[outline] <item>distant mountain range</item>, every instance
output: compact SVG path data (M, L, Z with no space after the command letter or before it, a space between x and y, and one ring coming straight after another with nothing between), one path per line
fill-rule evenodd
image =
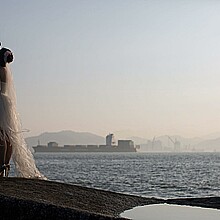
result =
M195 144L195 149L199 149L197 148L201 149L213 151L220 151L220 138L215 138L217 139L211 139L205 140L201 142L196 145Z
M27 145L31 147L35 146L39 143L42 145L47 145L47 143L53 141L57 142L60 146L66 145L70 145L83 144L81 145L93 144L100 145L105 144L105 137L100 136L92 133L86 132L76 132L68 130L64 131L56 132L46 132L36 136L26 138ZM220 137L218 138L208 138L211 137L215 137L212 135L208 136L207 134L206 138L186 138L179 136L172 136L170 137L174 140L178 140L180 142L182 147L189 147L196 150L219 151L220 151ZM134 135L133 137L129 137L124 139L129 139L134 141L135 143L139 145L148 143L148 141L152 141L152 140L140 137L135 137ZM167 135L156 137L155 136L155 140L159 140L161 141L163 146L172 146L172 142L169 139Z
M57 142L60 146L67 145L71 145L82 144L80 145L89 144L95 144L99 145L101 144L105 144L105 138L91 133L85 132L77 132L71 131L67 130L69 131L51 132L47 132L40 134L41 135L26 138L26 143L27 141L28 146L35 146L39 143L42 145L47 145L47 143L53 141Z

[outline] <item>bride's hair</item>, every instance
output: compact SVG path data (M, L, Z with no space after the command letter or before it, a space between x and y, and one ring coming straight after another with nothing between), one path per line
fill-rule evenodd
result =
M13 60L14 59L13 54L11 50L7 48L1 48L0 51L0 65L1 67L5 67L6 65L6 63L11 63Z

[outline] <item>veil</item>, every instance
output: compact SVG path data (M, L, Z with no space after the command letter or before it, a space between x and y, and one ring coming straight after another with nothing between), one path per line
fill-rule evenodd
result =
M18 177L47 179L40 172L37 168L32 153L26 143L22 131L22 127L20 119L16 107L16 95L13 80L12 74L7 63L5 68L6 74L6 81L5 85L4 92L1 96L2 102L0 108L0 113L4 115L1 116L1 121L0 126L2 130L0 136L4 136L3 138L7 139L11 143L13 152L12 153L12 158L14 162L15 166L15 172Z

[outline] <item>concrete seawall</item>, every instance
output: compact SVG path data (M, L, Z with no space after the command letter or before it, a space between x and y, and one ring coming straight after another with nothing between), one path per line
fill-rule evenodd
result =
M4 220L9 219L54 219L52 220L61 219L78 219L76 220L85 219L124 219L119 217L120 213L133 207L142 205L163 203L165 202L175 204L195 205L203 207L211 207L220 209L220 198L218 197L209 198L183 199L179 199L165 200L153 198L148 198L128 195L78 186L56 182L32 179L14 178L0 178L0 219Z

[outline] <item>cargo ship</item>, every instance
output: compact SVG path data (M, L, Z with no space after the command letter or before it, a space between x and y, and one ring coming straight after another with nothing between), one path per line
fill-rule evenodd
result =
M33 146L33 148L36 153L39 152L136 152L136 149L133 141L131 140L118 140L118 144L116 146L114 136L113 134L110 134L106 136L106 144L104 145L92 145L94 144L88 145L69 145L59 146L57 142L50 142L46 145L42 145L38 144L37 146Z

